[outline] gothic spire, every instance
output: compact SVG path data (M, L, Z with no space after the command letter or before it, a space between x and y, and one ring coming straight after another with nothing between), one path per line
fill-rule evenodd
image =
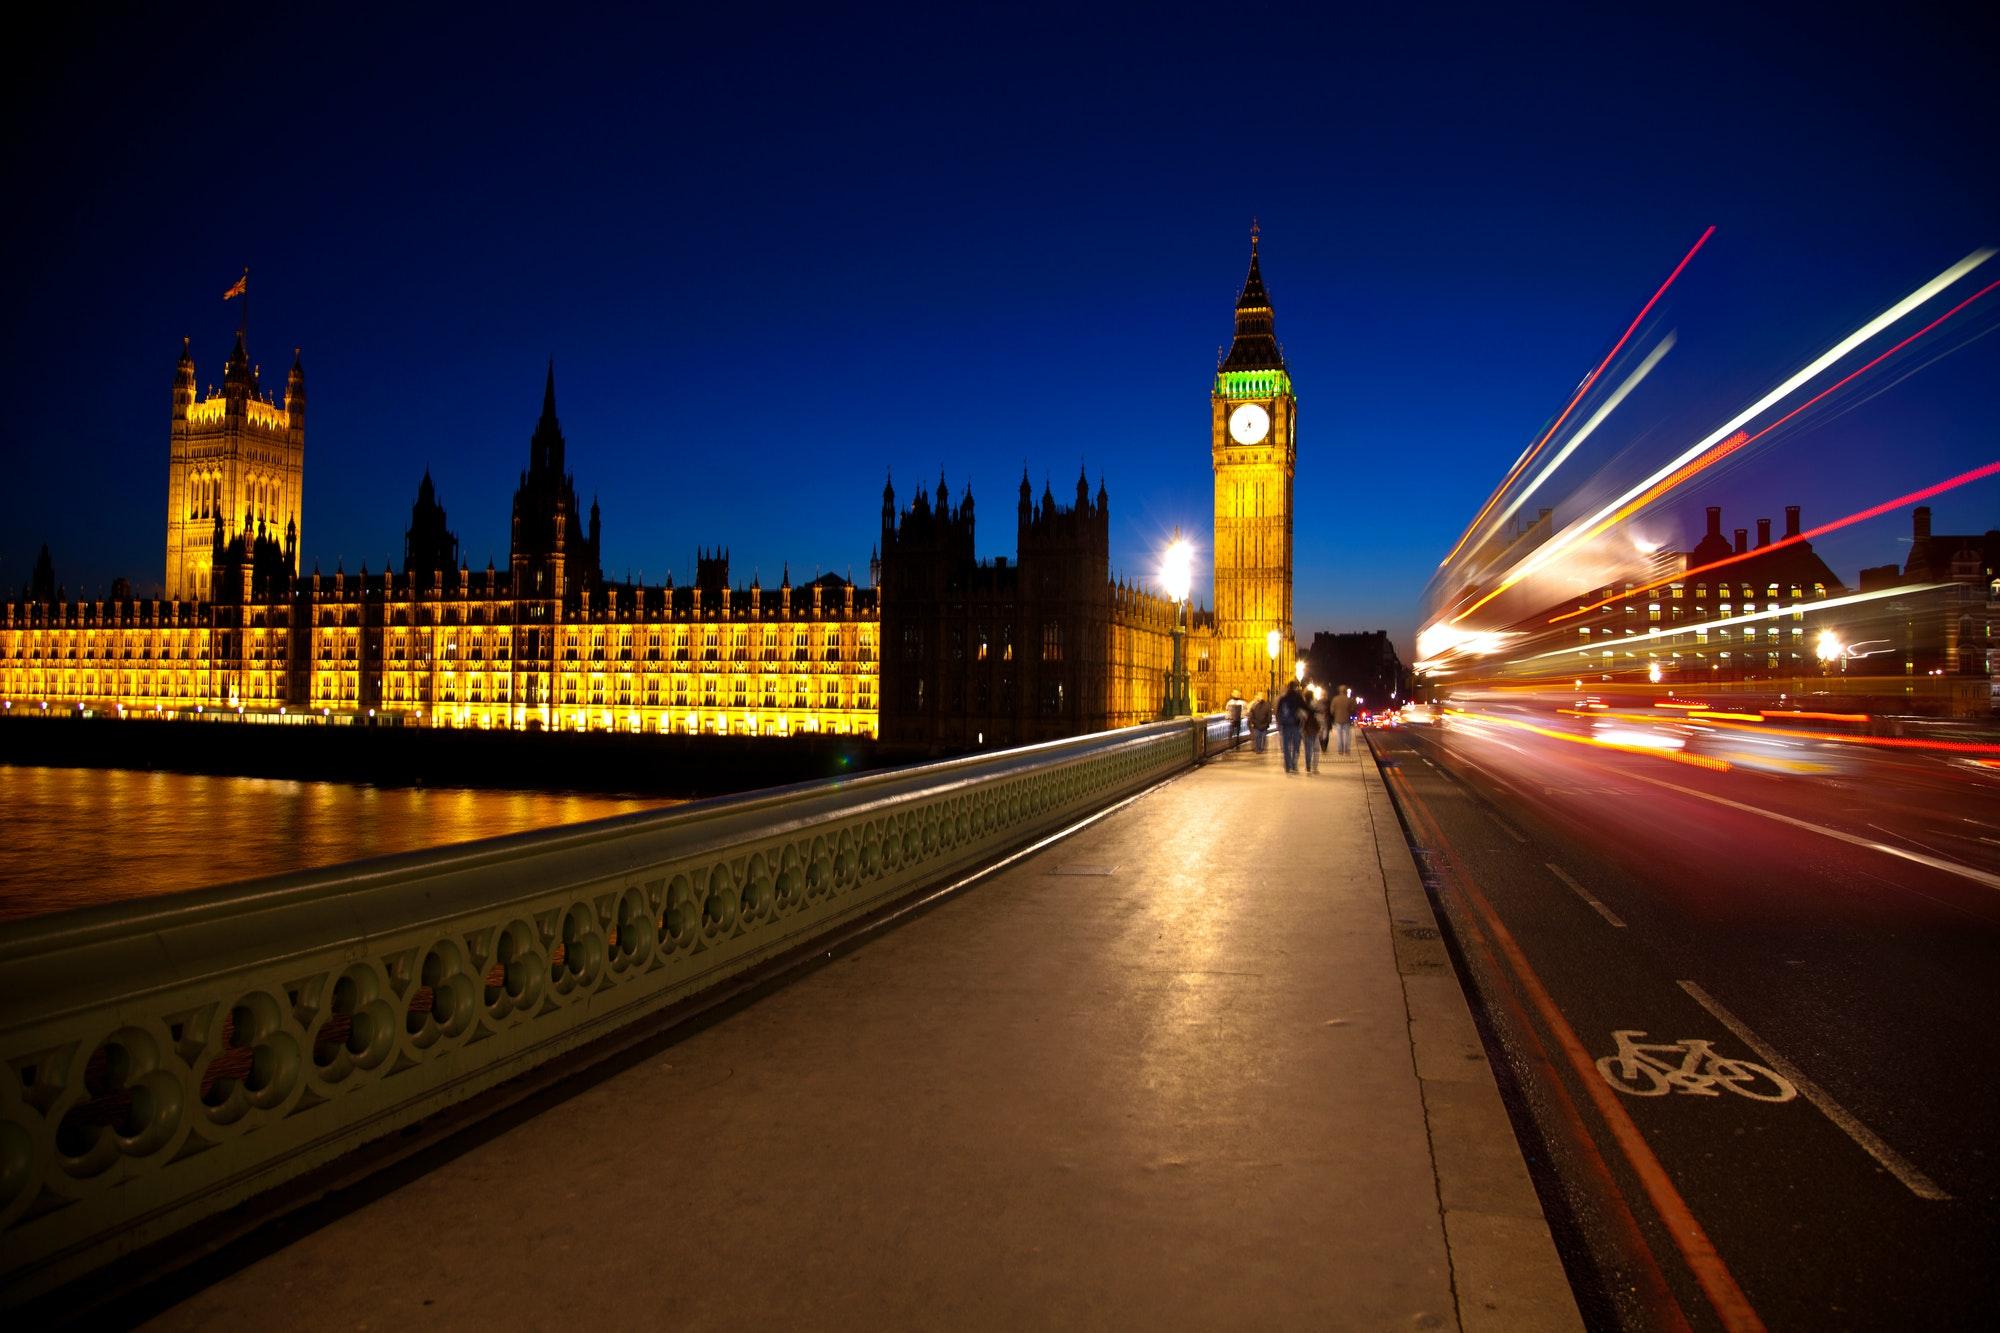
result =
M564 469L564 442L556 412L552 356L548 364L542 411L531 441L530 473L551 473L559 479Z
M1251 254L1247 276L1236 303L1234 338L1221 368L1225 371L1270 369L1285 370L1285 365L1281 350L1275 338L1271 302L1261 274L1257 226L1253 223L1251 234Z

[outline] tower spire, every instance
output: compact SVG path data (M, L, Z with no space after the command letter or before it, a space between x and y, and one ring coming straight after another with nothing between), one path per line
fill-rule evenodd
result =
M1285 370L1285 365L1281 349L1275 337L1271 302L1261 274L1259 248L1260 230L1254 219L1251 229L1251 252L1247 274L1236 303L1234 338L1221 367L1223 371L1242 370Z

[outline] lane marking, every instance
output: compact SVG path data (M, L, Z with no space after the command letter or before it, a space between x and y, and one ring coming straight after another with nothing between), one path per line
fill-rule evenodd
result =
M1587 890L1558 865L1552 862L1544 862L1548 869L1584 902L1593 909L1612 926L1621 929L1626 927L1626 923Z
M1760 1057L1857 1144L1918 1197L1943 1202L1951 1197L1853 1116L1774 1049L1762 1042L1750 1029L1693 981L1683 980L1678 983L1683 990Z
M1521 844L1527 844L1529 839L1510 824L1496 815L1489 815L1498 826Z
M1765 1326L1710 1238L1616 1094L1597 1073L1595 1062L1533 969L1517 941L1472 878L1462 870L1424 800L1398 770L1390 770L1392 784L1409 803L1404 807L1413 825L1422 820L1426 838L1450 867L1454 880L1473 909L1472 924L1483 931L1563 1055L1623 1155L1668 1234L1726 1330L1763 1330ZM1652 1314L1685 1326L1686 1320L1670 1292L1656 1292ZM1552 1075L1552 1087L1567 1105L1570 1093L1563 1080ZM1576 1130L1590 1143L1589 1131L1579 1123ZM1623 1195L1614 1188L1612 1197L1624 1205ZM1532 1039L1535 1031L1529 1024L1524 1029ZM1572 1104L1568 1114L1581 1117Z
M1940 856L1944 855L1943 850L1910 835L1873 822L1867 822L1866 826L1875 829L1891 836L1900 838L1907 842Z
M2000 890L2000 876L1939 858L1897 847L1759 807L1638 773L1631 773L1626 776L1706 801L1779 822L1856 846L1876 851L1970 880L1996 890Z

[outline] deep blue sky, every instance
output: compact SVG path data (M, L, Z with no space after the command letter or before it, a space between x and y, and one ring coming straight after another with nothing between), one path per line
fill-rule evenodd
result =
M739 579L833 568L865 578L882 483L975 486L982 555L1013 553L1012 498L1023 465L1069 495L1080 461L1112 494L1114 566L1145 576L1176 522L1205 533L1210 503L1207 391L1257 215L1278 326L1300 393L1299 629L1389 627L1406 652L1423 582L1479 501L1706 224L1721 229L1654 324L1682 341L1604 452L1677 448L1915 284L2000 234L1992 37L1937 17L1814 8L1754 22L1711 9L1508 17L1499 6L1392 17L1320 7L1099 11L937 6L858 19L747 6L592 18L580 7L450 16L415 8L335 19L175 6L76 26L9 51L8 179L13 198L0 586L18 587L44 538L72 595L125 573L143 588L161 578L169 382L182 333L192 335L201 383L219 380L235 316L219 295L246 263L252 268L252 350L275 387L297 343L310 376L305 566L399 560L410 499L428 463L470 561L506 560L508 506L551 353L577 486L603 500L607 572L688 576L697 544L729 544ZM1728 502L1730 527L1802 502L1809 522L1999 456L2000 337L1987 338L1724 477L1686 503ZM1941 529L2000 525L2000 487L1984 483L1937 504ZM1828 552L1840 571L1895 557L1902 516Z

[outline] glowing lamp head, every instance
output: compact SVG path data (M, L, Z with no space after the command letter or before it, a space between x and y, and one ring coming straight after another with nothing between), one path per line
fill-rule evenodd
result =
M1303 683L1306 675L1307 665L1303 660L1295 661L1294 675L1296 680Z
M1274 663L1279 655L1282 642L1280 630L1272 629L1267 633L1266 640L1267 655Z
M1845 646L1835 631L1828 629L1821 631L1816 640L1816 656L1823 662L1830 662L1838 659L1845 654Z
M1649 664L1648 673L1649 682L1656 684L1660 683L1663 674L1661 666L1657 661Z
M1191 590L1193 554L1192 545L1184 538L1177 536L1165 549L1160 570L1160 580L1164 591L1171 601L1178 603L1187 600Z

